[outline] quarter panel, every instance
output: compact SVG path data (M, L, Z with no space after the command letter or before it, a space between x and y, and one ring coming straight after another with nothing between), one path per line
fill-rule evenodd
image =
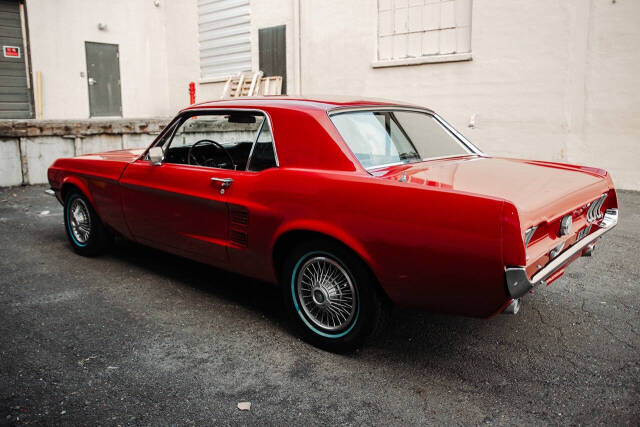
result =
M397 304L444 312L481 316L487 316L499 308L506 300L501 255L502 246L501 235L502 201L448 191L392 182L383 179L350 173L284 168L263 175L244 189L233 185L229 192L229 201L251 200L248 245L244 250L236 249L231 259L235 270L272 281L276 278L272 266L266 265L272 258L271 249L279 235L289 230L303 228L333 236L360 254L373 270L390 298Z

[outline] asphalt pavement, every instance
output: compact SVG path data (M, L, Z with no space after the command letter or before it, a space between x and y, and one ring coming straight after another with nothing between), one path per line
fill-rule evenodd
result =
M319 350L294 337L286 324L277 291L271 286L127 242L120 242L107 254L92 259L75 255L65 237L61 207L56 200L44 194L44 186L0 188L0 424L124 425L245 424L277 425L348 424L412 425L417 424L604 424L640 424L640 193L619 191L621 223L599 242L593 257L578 259L559 281L524 298L520 313L484 320L438 315L396 308L387 332L353 355L336 355ZM238 402L251 402L250 411L239 411Z

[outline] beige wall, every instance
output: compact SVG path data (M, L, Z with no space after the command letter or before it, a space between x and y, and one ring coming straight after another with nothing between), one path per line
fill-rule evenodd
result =
M640 107L636 106L640 95L640 24L640 0L474 0L472 16L472 61L373 68L377 44L377 0L253 0L251 4L253 67L258 68L258 28L286 24L288 93L327 94L380 97L412 102L434 108L489 154L552 160L603 167L611 171L617 187L640 190ZM158 8L153 1L27 0L34 71L44 73L44 118L88 118L87 81L79 75L85 71L84 40L120 44L123 108L124 117L170 116L188 103L188 81L197 81L197 101L219 98L224 82L200 83L196 0L161 0ZM98 21L108 24L108 31L97 30ZM470 118L475 117L475 128L469 128Z
M89 117L89 106L84 41L119 44L123 118L173 115L177 109L188 105L188 81L198 81L197 26L196 0L161 0L157 8L153 1L127 0L92 1L84 0L27 0L26 4L29 22L32 70L42 72L43 88L43 119L76 119ZM98 22L108 25L106 31L98 30Z
M377 2L373 0L302 0L300 15L301 85L303 94L343 94L388 98L417 103L434 108L489 154L560 161L602 167L611 171L617 187L640 190L640 110L637 101L640 97L640 26L636 23L640 14L640 1L630 0L536 0L474 0L472 19L472 61L378 68L371 67L376 54L377 20ZM257 0L252 2L252 16L254 64L257 68L257 29L282 24L287 25L287 49L289 93L295 92L296 83L297 39L294 29L296 0ZM218 98L223 84L205 84L200 91L204 98ZM475 117L475 128L468 127L471 117Z

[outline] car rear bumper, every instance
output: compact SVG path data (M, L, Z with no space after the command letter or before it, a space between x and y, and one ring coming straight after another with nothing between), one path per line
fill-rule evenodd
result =
M578 242L563 252L550 262L543 268L534 274L530 280L524 267L506 267L505 273L507 292L510 298L519 298L535 287L543 283L563 268L576 257L586 252L590 254L597 239L617 225L618 219L618 209L608 209L602 219L598 224L600 228L596 231L588 235Z

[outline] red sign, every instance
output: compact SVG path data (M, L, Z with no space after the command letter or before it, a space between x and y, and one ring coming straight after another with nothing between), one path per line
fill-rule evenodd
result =
M4 57L20 58L21 57L20 52L20 48L15 46L3 46L3 51Z

